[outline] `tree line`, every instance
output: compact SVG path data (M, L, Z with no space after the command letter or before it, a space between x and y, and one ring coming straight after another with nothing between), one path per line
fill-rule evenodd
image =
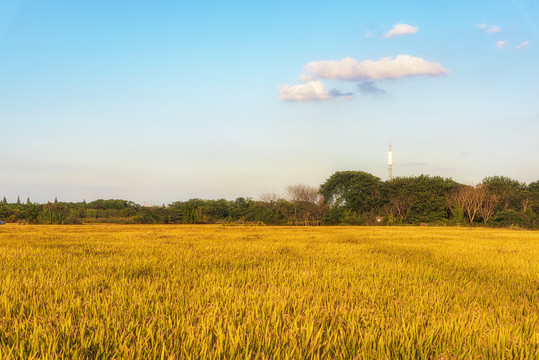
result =
M5 197L0 202L0 220L7 222L42 224L120 223L133 224L139 223L186 224L222 224L313 225L429 225L478 226L539 228L539 181L528 184L503 176L486 177L479 185L468 185L460 184L449 178L425 175L394 178L390 181L383 181L370 173L359 171L338 171L318 187L301 184L288 186L284 195L265 193L257 200L241 197L234 200L191 199L160 206L142 206L134 202L125 200L98 200L90 202L61 202L57 200L44 204L32 203L29 198L23 203L18 196L16 203L9 203Z

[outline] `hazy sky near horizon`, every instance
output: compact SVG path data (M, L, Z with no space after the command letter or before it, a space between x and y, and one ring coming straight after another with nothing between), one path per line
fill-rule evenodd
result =
M539 3L531 1L161 1L70 1L4 0L0 6L0 196L43 202L55 199L71 201L117 198L157 204L192 198L232 198L270 192L282 193L286 185L304 183L318 186L337 170L362 170L387 179L387 144L391 137L394 161L393 176L440 175L465 183L477 183L486 176L505 175L528 183L539 179Z

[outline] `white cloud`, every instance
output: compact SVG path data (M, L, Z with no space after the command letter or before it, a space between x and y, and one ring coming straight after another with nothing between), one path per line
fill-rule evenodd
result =
M499 26L495 25L492 25L489 27L484 23L480 24L476 24L477 27L484 30L486 32L490 34L492 34L500 32L502 30Z
M507 41L498 41L496 45L497 50L498 49L502 49L507 45Z
M523 42L514 48L515 49L523 49L528 47L531 43L530 41L523 41Z
M409 76L427 75L434 76L447 75L449 72L441 64L427 61L421 58L408 55L399 55L394 58L388 57L383 58L377 61L365 60L359 63L355 59L348 57L341 60L320 61L308 63L304 68L304 73L311 74L324 78L346 80L360 80L371 79L375 80L399 78Z
M500 32L501 30L501 28L495 25L493 25L489 27L486 31L486 32L491 34Z
M311 74L306 74L304 73L300 75L299 80L307 82L311 81L318 80L317 77Z
M399 23L395 25L393 25L395 26L382 37L387 38L389 38L395 36L409 34L414 34L418 32L419 28L418 26L413 26L406 24Z
M324 84L318 80L312 80L305 83L306 84L292 85L285 84L279 88L279 94L278 98L283 100L290 101L298 101L327 100L333 98L326 89Z
M371 38L375 36L369 32L366 32L365 36L363 37L367 38Z

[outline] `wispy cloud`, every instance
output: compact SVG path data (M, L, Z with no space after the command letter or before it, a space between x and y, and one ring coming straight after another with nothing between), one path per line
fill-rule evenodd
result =
M408 24L398 23L389 31L382 36L385 38L390 38L396 36L410 34L414 34L418 32L419 28L418 26L413 26Z
M529 41L523 41L523 42L514 48L514 49L518 50L527 48L532 43Z
M365 95L380 95L385 93L385 90L382 89L378 87L377 86L374 82L375 81L368 80L367 81L361 82L357 84L357 88L360 94Z
M493 25L489 27L486 31L488 33L492 34L497 33L501 31L501 28L495 25Z
M279 88L279 98L286 101L306 101L327 100L333 98L330 94L326 89L324 84L318 80L312 80L305 83L306 84L292 85L285 84Z
M495 25L488 26L487 24L483 23L479 24L476 24L475 26L481 29L490 34L492 34L500 32L502 30L499 26Z
M408 55L399 55L394 58L390 57L386 57L376 61L370 60L366 60L359 62L351 57L347 57L341 60L317 61L308 63L304 69L304 74L310 74L321 78L345 80L362 81L367 79L376 80L401 78L401 77L425 75L436 76L447 75L449 72L441 64L427 61L421 58Z
M349 97L349 98L353 97L353 93L351 92L349 92L345 93L340 90L336 89L333 89L329 91L329 94L333 97Z
M364 37L367 38L371 38L375 36L372 34L368 31L367 31Z
M498 49L502 49L507 45L507 41L498 41L496 45L497 50Z

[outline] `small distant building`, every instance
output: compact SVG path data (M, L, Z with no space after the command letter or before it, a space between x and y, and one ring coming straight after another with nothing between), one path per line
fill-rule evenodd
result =
M0 225L5 225L5 222L1 220L0 221Z

